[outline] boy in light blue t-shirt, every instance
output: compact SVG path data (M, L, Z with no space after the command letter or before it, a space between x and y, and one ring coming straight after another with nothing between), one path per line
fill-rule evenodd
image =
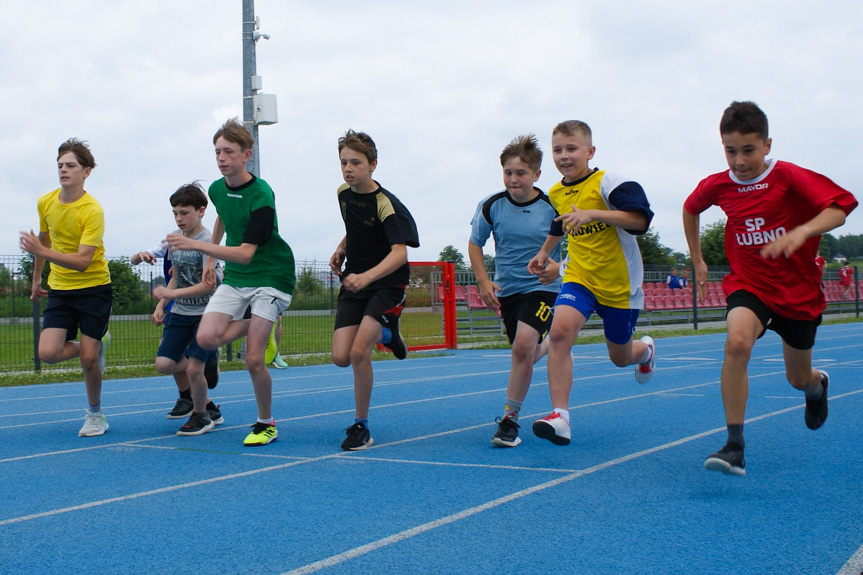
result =
M534 135L516 137L500 154L505 190L487 197L480 202L473 218L468 252L481 297L488 307L502 315L508 338L512 346L511 368L503 417L497 418L498 428L491 442L500 447L514 447L520 443L518 417L532 379L533 365L547 353L548 343L545 337L551 325L552 308L560 287L559 264L552 259L541 274L533 275L526 266L541 247L557 214L547 195L534 186L541 173L542 152ZM489 277L485 268L483 246L492 234L495 242L495 269L494 282Z

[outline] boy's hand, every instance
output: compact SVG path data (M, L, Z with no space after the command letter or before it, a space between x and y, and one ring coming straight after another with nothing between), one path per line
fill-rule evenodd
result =
M545 285L552 283L560 277L560 263L550 259L548 259L545 266L545 269L536 274L541 283Z
M705 301L707 293L706 288L707 273L708 269L706 263L702 262L698 263L693 262L694 273L697 284L696 286L697 290L697 297L698 301Z
M144 262L152 265L156 263L156 257L148 251L142 251L136 254L138 259Z
M489 308L498 313L500 309L500 303L496 295L501 289L499 285L492 281L486 281L478 284L479 292L480 296L488 308Z
M762 258L767 259L776 259L782 256L788 258L804 244L807 238L805 231L798 227L792 230L785 235L777 238L764 246L759 252Z
M571 203L572 210L571 212L558 216L554 221L561 221L563 224L564 233L575 235L582 225L590 223L594 220L592 210L579 210Z
M342 266L345 260L346 256L345 250L341 249L337 249L331 257L329 261L329 264L333 274L340 277L342 274Z
M44 246L32 229L28 232L24 231L19 231L19 245L21 249L34 256L39 256L39 254L44 248Z
M188 238L182 234L173 233L166 236L165 243L173 250L196 250L197 248L198 241Z
M366 279L364 274L356 274L352 273L342 278L342 286L347 290L354 293L358 292L369 285L370 282Z
M46 290L41 286L41 281L37 282L34 281L33 285L31 287L31 294L29 299L38 303L42 297L46 297L48 295Z
M160 300L163 299L173 299L173 291L169 289L165 286L157 286L153 289L152 293L155 298Z
M530 261L527 267L529 273L533 274L538 276L543 273L546 268L548 258L548 254L543 251L540 251Z
M151 320L154 325L158 326L163 324L164 320L164 312L161 308L157 308L151 316Z

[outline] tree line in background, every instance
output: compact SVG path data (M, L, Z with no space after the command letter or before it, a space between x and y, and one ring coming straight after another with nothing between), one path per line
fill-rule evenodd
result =
M658 266L691 266L691 259L688 254L677 252L661 243L659 234L651 227L645 234L636 236L644 264ZM849 234L836 237L828 233L822 236L819 252L830 264L837 258L853 260L863 258L863 234ZM701 233L702 252L708 266L729 266L724 250L725 220L720 220L702 228ZM440 252L439 261L452 261L457 269L467 269L464 256L453 245L448 245ZM493 272L494 258L489 254L485 254L486 268ZM838 261L835 266L840 267Z

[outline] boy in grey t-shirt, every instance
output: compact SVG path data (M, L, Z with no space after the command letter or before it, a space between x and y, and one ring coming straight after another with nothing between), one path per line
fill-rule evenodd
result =
M169 254L173 264L173 274L167 286L157 286L152 294L160 300L153 315L154 322L164 318L165 330L158 350L155 364L158 371L169 375L185 370L190 383L192 410L188 420L178 431L177 435L201 435L224 421L218 408L207 396L207 381L204 374L206 364L218 359L219 350L206 350L198 345L195 337L200 321L214 288L203 283L203 273L207 256L200 251L172 249ZM205 192L197 182L180 187L170 198L172 209L178 228L177 232L190 239L209 243L212 236L211 231L203 226L202 221L208 202ZM170 314L164 317L164 307L171 300L175 301Z

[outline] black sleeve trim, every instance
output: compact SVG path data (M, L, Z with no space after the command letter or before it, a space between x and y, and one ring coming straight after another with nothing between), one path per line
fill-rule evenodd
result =
M259 246L265 244L269 239L274 228L275 220L275 211L273 207L266 206L257 209L251 212L245 232L243 236L242 243L254 244Z

